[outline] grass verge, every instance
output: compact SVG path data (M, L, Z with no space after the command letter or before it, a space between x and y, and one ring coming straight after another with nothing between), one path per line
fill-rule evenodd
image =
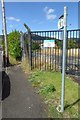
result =
M78 86L79 88L78 84L73 81L72 78L71 78L68 76L66 76L65 85L65 109L64 113L60 113L56 110L57 106L58 106L62 103L60 103L61 97L61 77L62 77L60 72L52 72L44 71L40 71L36 70L38 71L33 71L29 78L29 80L36 89L37 87L37 93L41 95L42 96L43 96L45 103L46 104L47 104L49 109L48 112L48 117L53 118L78 118L78 104L80 100L79 96L78 95Z

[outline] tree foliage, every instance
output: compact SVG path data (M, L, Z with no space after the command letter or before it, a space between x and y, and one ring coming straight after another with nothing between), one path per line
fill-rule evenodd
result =
M32 42L32 50L36 50L40 48L39 43Z
M19 31L15 31L17 30L13 31L8 35L8 44L9 54L15 58L16 58L16 60L21 58L22 54L22 50L20 44L20 35Z
M55 42L58 48L62 49L63 45L63 41L58 39L55 39Z
M68 49L75 48L79 48L79 45L77 40L75 39L68 39Z

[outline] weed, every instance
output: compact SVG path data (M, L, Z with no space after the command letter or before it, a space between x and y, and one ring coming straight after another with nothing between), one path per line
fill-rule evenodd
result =
M39 92L43 94L46 94L50 92L54 92L56 90L53 84L49 84L49 85L42 87Z

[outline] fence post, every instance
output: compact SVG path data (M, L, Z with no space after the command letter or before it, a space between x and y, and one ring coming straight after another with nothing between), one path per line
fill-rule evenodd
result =
M24 42L24 35L22 31L20 31L20 35L21 33L20 38L20 39L22 51L22 61L26 60L25 59L25 55L26 57L25 53L25 49L24 45L25 47Z
M32 71L32 56L31 43L31 31L29 27L24 23L24 25L28 32L28 42L29 54L29 60L30 68Z

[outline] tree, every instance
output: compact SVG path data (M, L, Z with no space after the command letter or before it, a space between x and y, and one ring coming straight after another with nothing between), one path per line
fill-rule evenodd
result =
M40 48L39 43L33 42L32 43L32 50L38 50Z
M21 59L22 55L22 50L20 44L20 32L15 30L16 31L12 31L8 36L8 44L9 54L15 58L17 60Z
M68 39L68 49L75 48L79 47L76 45L78 45L76 40L72 39Z

